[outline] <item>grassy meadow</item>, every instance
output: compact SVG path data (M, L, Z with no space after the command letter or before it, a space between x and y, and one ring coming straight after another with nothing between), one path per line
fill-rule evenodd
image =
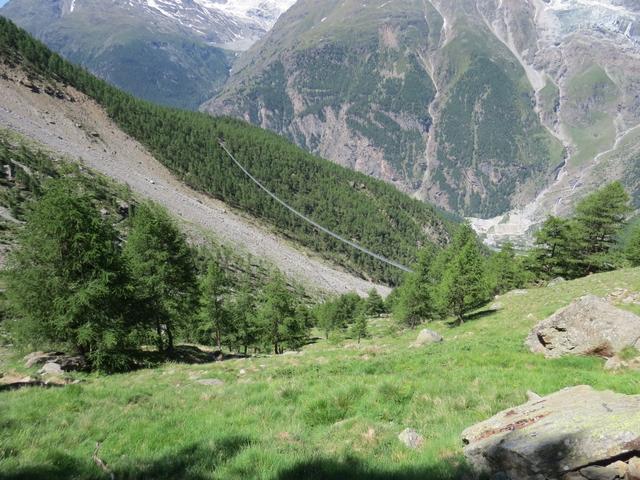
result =
M418 331L397 331L390 319L372 319L369 325L370 337L358 344L345 338L320 339L304 348L301 353L230 360L207 364L172 363L131 373L111 376L76 375L80 383L68 386L0 391L0 480L35 479L104 479L110 476L96 466L92 458L97 441L102 444L98 456L108 464L116 479L402 479L439 480L465 478L460 435L463 429L505 408L525 402L527 389L543 395L568 386L585 384L629 394L640 393L640 377L637 372L606 372L601 358L545 359L527 352L522 343L531 326L586 292L604 296L616 291L640 291L640 268L590 276L551 287L507 293L496 300L497 311L481 311L459 328L440 322L428 326L444 334L444 343L420 348L409 348ZM0 373L27 374L19 354L4 346L0 351ZM407 427L416 429L425 439L421 448L410 450L396 438ZM198 379L220 379L223 386L199 385ZM639 306L623 306L634 310L640 314Z

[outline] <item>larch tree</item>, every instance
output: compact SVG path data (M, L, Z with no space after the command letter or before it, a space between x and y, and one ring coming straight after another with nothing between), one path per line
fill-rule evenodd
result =
M191 250L184 235L164 209L152 203L143 203L136 208L131 230L124 248L124 253L136 286L136 293L140 303L144 306L142 314L151 322L155 330L158 350L170 352L173 350L176 333L187 326L193 320L197 305L197 283L196 270Z

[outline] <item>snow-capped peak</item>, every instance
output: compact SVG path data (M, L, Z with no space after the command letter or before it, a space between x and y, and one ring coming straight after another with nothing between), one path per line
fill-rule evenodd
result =
M210 42L219 46L239 50L245 49L271 29L281 14L291 7L297 0L127 0L130 6L141 3L149 11L174 21L204 37Z

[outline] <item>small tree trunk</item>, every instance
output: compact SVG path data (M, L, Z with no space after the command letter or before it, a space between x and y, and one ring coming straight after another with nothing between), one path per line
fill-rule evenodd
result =
M216 328L216 342L217 348L220 352L221 350L221 333L219 328Z
M159 321L156 321L156 322L157 344L159 352L164 352L164 348L162 336L162 330L161 325Z
M173 335L170 327L167 326L167 350L170 354L174 351L174 346Z

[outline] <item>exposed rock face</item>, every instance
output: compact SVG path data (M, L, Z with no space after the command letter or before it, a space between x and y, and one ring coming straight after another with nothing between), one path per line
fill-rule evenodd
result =
M88 369L88 364L86 360L83 356L73 356L67 355L61 352L34 352L24 357L25 363L25 367L30 368L37 365L57 364L62 371L82 371Z
M419 334L416 340L412 345L414 347L421 347L423 346L441 342L445 339L438 333L434 331L427 329L423 329Z
M630 312L617 308L604 300L589 294L581 298L539 323L531 332L524 343L533 353L542 353L548 358L555 358L570 354L581 355L595 354L609 357L629 346L640 347L640 317Z
M497 478L514 480L599 479L612 480L625 478L625 474L636 465L634 457L640 455L640 396L629 396L607 391L599 392L586 385L566 389L548 396L499 413L492 418L467 429L462 434L465 456L476 471L493 474Z

